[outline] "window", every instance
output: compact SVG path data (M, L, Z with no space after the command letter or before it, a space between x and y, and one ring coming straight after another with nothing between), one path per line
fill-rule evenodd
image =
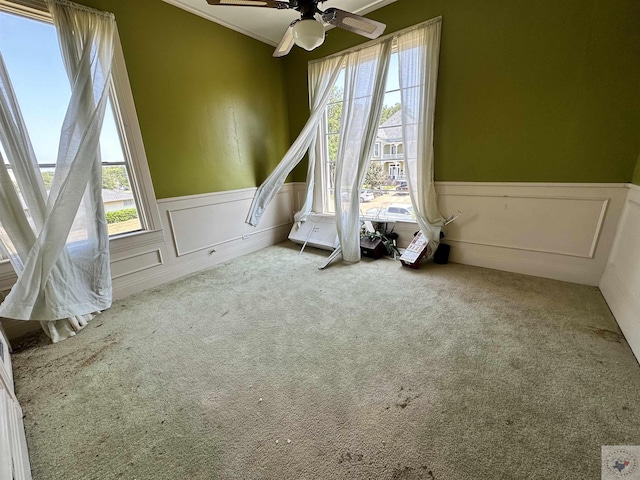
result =
M46 189L52 185L62 123L68 106L71 91L58 44L57 33L42 0L0 0L0 46L33 146ZM100 148L102 163L102 197L106 212L123 212L106 215L110 236L114 238L120 235L152 230L157 221L156 215L149 215L154 199L134 110L128 103L133 104L119 41L116 34L110 93L100 139ZM0 150L7 164L6 155L0 144ZM0 225L0 235L5 234Z
M366 211L361 204L361 214L365 216L378 216L392 204L405 204L410 207L411 202L406 190L405 173L404 162L402 158L402 124L401 101L398 70L398 54L393 52L390 61L389 72L387 77L383 107L377 137L373 146L371 162L362 187L375 193L374 198L366 204ZM317 186L321 191L317 192L315 209L327 213L334 213L334 174L339 142L345 84L345 75L341 74L333 88L326 110L324 129L325 144L321 151L324 157L318 164L322 167ZM405 211L403 215L395 219L412 221L412 216Z

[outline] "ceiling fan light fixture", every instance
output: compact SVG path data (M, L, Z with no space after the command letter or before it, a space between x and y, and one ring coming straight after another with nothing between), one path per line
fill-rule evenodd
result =
M324 27L321 22L319 22L313 19L304 19L297 22L293 27L294 43L303 49L310 51L320 46L324 42L325 36L325 32Z

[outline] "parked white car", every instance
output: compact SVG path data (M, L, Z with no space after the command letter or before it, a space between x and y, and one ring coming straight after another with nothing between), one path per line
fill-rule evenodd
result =
M366 190L362 190L361 189L359 199L361 204L362 203L372 201L374 200L374 195L372 191Z
M366 211L366 217L382 221L402 220L407 221L413 221L415 218L413 211L413 207L411 205L401 204L391 204L382 208L373 208Z
M359 195L359 199L360 203L369 202L369 201L373 201L375 197L372 191L361 189ZM341 197L343 202L347 202L349 201L349 197L348 192L344 191L342 193L342 197Z

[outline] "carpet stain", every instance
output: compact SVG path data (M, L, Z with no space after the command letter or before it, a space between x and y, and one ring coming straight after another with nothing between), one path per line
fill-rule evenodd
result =
M118 343L115 341L111 342L106 344L102 346L94 353L85 359L80 363L80 367L87 367L89 366L101 358L102 358L104 353Z
M364 458L364 455L359 453L354 454L349 451L340 454L338 458L338 463L340 464L344 463L351 464L358 464L362 462Z
M624 337L620 333L613 331L601 328L593 327L588 327L589 331L599 337L612 342L619 343L623 343Z
M394 469L392 476L392 480L435 480L435 477L432 471L425 466L421 466L420 468L415 468L407 466L402 467Z
M510 367L514 369L514 370L518 370L522 369L522 361L518 358L510 358L508 362Z
M31 333L21 338L18 342L13 345L13 354L17 354L31 349L35 347L43 347L49 345L51 342L47 336L42 331Z
M405 392L404 387L401 387L399 394L400 398L395 404L396 406L402 408L400 409L405 409L410 403L422 396L422 394L414 394L410 393L412 388L408 388Z

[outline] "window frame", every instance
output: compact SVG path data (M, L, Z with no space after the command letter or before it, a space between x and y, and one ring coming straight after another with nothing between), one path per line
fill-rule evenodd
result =
M109 236L111 254L140 246L164 241L161 219L151 177L128 74L117 24L114 35L114 46L109 94L115 120L119 133L124 156L141 226L140 230ZM0 11L21 16L33 20L52 24L52 18L43 0L0 0ZM0 259L0 290L16 276L8 259Z

